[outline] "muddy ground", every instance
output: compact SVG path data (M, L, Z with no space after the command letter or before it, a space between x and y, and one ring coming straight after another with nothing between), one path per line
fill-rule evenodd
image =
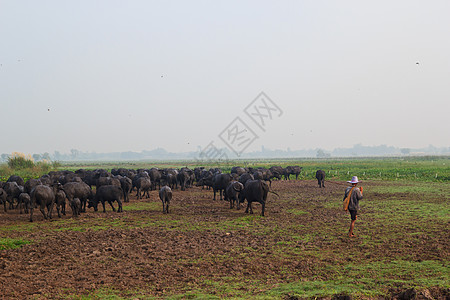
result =
M395 241L387 229L371 227L370 220L376 217L376 212L364 208L364 200L353 240L347 236L349 217L340 207L345 186L327 183L325 189L319 189L315 181L291 181L273 182L273 188L281 197L269 194L266 217L259 217L261 206L254 203L255 216L247 216L243 210L230 209L228 202L212 199L212 192L196 187L183 191L175 189L170 214L164 215L156 191L152 191L149 199L137 200L133 193L130 203L124 203L124 213L114 213L108 205L106 213L91 210L74 219L70 210L60 220L55 213L52 221L44 220L39 210L35 210L35 222L29 223L27 215L20 215L18 211L0 212L0 238L18 238L32 242L19 248L0 251L0 298L5 299L19 299L76 298L83 295L101 298L97 292L108 290L126 298L153 297L165 297L199 292L220 297L241 297L250 298L252 294L270 296L269 291L283 284L302 281L327 281L337 277L337 272L350 262L394 260L399 257L406 257L412 261L441 261L448 264L448 228L432 228L434 235L419 234ZM378 182L365 183L366 201L381 201L393 195L370 192L370 187L382 184ZM445 288L428 287L435 299L449 297ZM386 288L386 295L397 295L408 287L400 285ZM291 297L287 294L272 297ZM353 253L343 257L342 252ZM407 197L420 197L411 194Z

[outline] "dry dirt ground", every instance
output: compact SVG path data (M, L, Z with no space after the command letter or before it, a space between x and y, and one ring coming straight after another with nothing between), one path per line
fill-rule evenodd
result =
M249 216L243 210L230 209L228 203L222 200L212 201L212 192L195 186L185 191L175 190L169 214L162 214L162 206L156 191L151 191L149 199L137 200L133 193L130 202L124 204L123 213L114 213L108 205L106 213L89 210L77 218L72 217L70 207L60 220L54 212L53 220L44 220L39 210L35 211L35 222L29 223L27 215L20 215L18 211L0 212L0 238L22 239L31 242L16 249L0 250L0 298L5 299L19 299L76 298L85 295L94 298L102 298L98 291L110 291L125 298L162 297L200 293L222 297L239 297L252 298L252 295L272 295L267 292L281 284L302 281L325 281L335 278L337 274L348 262L392 260L399 257L406 257L413 261L438 260L448 264L448 228L435 228L436 234L419 238L414 235L398 243L372 242L368 245L367 239L388 235L383 229L372 228L370 222L371 208L363 209L355 230L357 237L353 239L347 237L349 216L340 208L344 186L327 182L325 189L319 189L315 181L291 181L273 182L273 188L281 197L269 194L266 217L260 217L260 204L254 204L255 215ZM370 187L381 183L373 182L365 184L368 201L382 201L386 194L370 193ZM448 289L429 289L434 298L448 298ZM342 252L354 253L343 260ZM279 296L289 298L289 294Z

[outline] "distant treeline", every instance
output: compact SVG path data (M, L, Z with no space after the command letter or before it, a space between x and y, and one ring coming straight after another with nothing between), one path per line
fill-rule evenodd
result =
M273 150L263 147L258 151L243 153L239 158L257 159L260 158L305 158L352 157L385 156L410 156L433 155L450 155L450 147L443 147L439 148L431 145L425 148L402 148L384 145L374 146L365 146L361 144L357 144L350 148L336 148L331 151L319 148L300 150L281 150L277 149ZM131 151L123 152L98 153L94 152L84 152L73 148L69 153L62 153L58 151L35 154L30 155L36 161L44 160L57 161L118 161L151 160L194 159L201 157L201 148L198 146L198 151L184 152L170 152L162 148L158 148L153 150L144 150L140 152L135 152ZM230 159L238 158L234 153L227 148L223 148L219 150ZM5 153L0 155L0 162L6 162L11 155Z

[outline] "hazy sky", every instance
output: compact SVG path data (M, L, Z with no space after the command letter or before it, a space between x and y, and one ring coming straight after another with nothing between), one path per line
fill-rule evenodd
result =
M236 117L240 117L258 137L247 150L259 149L263 146L273 149L290 149L350 147L355 144L374 145L386 144L400 147L449 146L450 128L450 1L193 1L36 1L0 0L0 153L19 151L27 153L68 152L72 149L101 152L150 150L159 147L172 151L189 151L204 147L212 141L218 146L225 145L218 136ZM263 90L281 110L265 127L264 133L243 111Z

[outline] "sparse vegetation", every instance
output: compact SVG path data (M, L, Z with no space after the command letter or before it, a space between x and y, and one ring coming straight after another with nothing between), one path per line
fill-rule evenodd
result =
M448 175L448 159L435 159L414 161L374 160L325 161L277 162L282 165L300 165L304 167L302 181L274 181L272 187L281 197L269 196L267 216L247 215L243 210L229 209L226 201L212 201L212 192L195 187L183 192L175 189L172 213L164 214L156 191L151 192L150 199L136 200L134 194L129 203L124 203L124 212L119 214L107 209L107 213L89 211L78 218L67 216L50 222L38 220L32 223L27 222L27 216L0 212L0 249L13 249L28 243L32 244L7 257L13 263L20 265L36 259L27 250L49 249L53 260L55 251L75 251L68 262L61 260L52 261L52 276L69 265L76 274L83 272L87 276L93 272L101 274L85 285L83 296L75 285L65 286L55 294L43 292L43 296L73 299L146 299L163 298L174 299L205 298L273 299L330 297L337 294L363 298L387 297L409 288L424 289L448 289L450 285L448 253L449 246L447 229L450 213L449 201L450 185L431 178L392 177L382 180L366 175L379 172L396 175L397 170L421 171L428 170ZM353 240L345 236L350 218L340 207L344 188L327 180L348 181L347 168L349 173L363 178L364 196L356 228L357 237ZM325 183L326 189L319 189L309 173L319 168L335 171L330 173ZM118 289L114 284L117 272L126 284ZM262 162L251 162L252 166L275 164ZM166 162L159 165L181 167L171 162ZM147 167L153 164L142 163L132 168ZM144 282L134 282L134 277L145 278ZM37 276L50 276L35 269ZM43 255L41 261L47 261L48 256ZM25 260L15 258L20 254ZM110 169L115 166L102 166Z
M62 165L61 162L55 161L45 160L35 161L31 155L27 155L23 153L18 152L14 152L9 156L8 156L6 164L0 164L0 181L6 181L10 175L18 175L27 180L31 178L37 178L44 174L46 174L50 171L59 169Z
M0 250L10 249L14 249L19 248L22 246L30 243L29 241L21 239L5 238L0 238Z

